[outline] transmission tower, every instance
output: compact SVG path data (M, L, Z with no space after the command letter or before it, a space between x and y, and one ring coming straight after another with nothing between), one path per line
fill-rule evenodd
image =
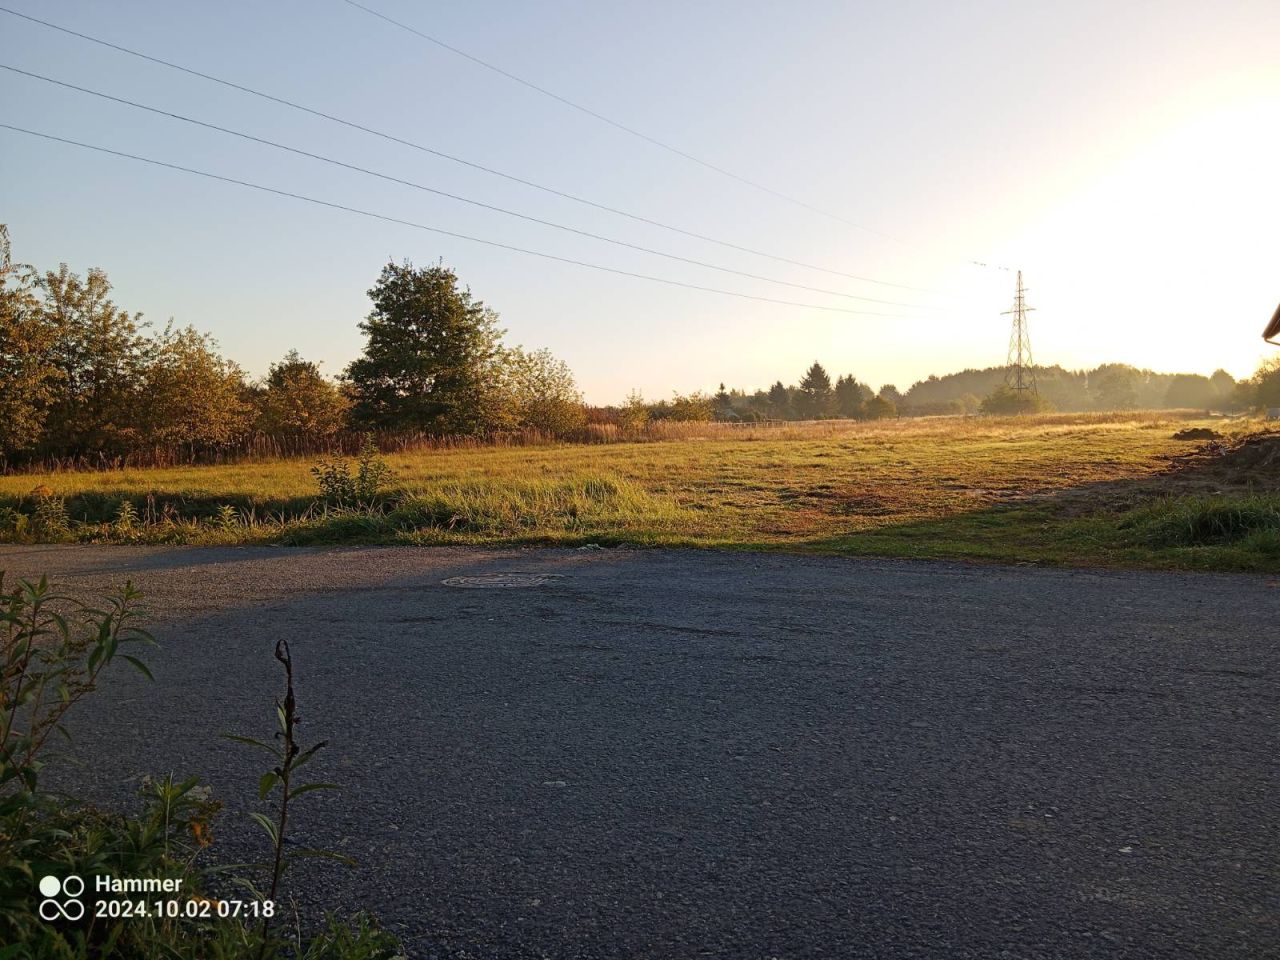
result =
M1029 328L1027 314L1036 308L1026 306L1025 292L1021 269L1017 274L1017 286L1013 308L1002 315L1013 315L1013 321L1009 344L1005 382L1012 389L1019 392L1028 391L1034 394L1038 393L1029 335Z

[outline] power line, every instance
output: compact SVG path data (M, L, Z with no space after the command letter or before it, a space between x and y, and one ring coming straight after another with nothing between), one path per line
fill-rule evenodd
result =
M353 0L344 0L347 4L425 40L441 48L619 130L712 171L809 211L881 237L901 242L897 237L855 222L714 164L611 118L451 45L437 38Z
M738 276L822 294L883 305L922 309L937 309L932 306L855 295L774 278L662 251L525 214L449 192L243 132L81 86L1 63L0 69L109 101L194 125L387 181L530 222L600 241L684 263Z
M335 123L460 165L605 212L695 239L764 258L862 282L937 296L938 291L916 286L886 281L808 263L676 226L551 187L399 137L311 107L98 38L0 5L0 11L27 21L148 62L171 69Z
M778 299L715 288L606 266L455 232L346 205L143 156L53 135L1 122L0 128L52 141L210 179L391 223L497 248L622 276L741 299L856 316L871 316L898 319L918 319L907 315L858 310Z
M349 5L536 92L619 130L714 172L814 213L900 244L910 245L909 241L889 233L861 224L707 161L550 90L403 22L392 18L355 0L343 0ZM1010 268L973 259L965 259L967 265L1009 272Z

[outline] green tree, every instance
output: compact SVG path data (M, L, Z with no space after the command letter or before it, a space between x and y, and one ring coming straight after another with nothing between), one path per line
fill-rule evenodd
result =
M184 445L192 451L226 446L243 438L251 424L252 412L242 371L237 365L221 356L214 340L190 327L175 330L170 326L154 340L152 358L145 375L146 417L146 439L155 443Z
M33 448L41 436L48 406L54 399L59 373L48 357L54 342L54 330L46 321L40 307L34 269L25 265L14 265L11 260L7 227L0 223L0 386L0 456L8 456Z
M440 265L419 269L408 263L387 263L369 294L374 308L360 327L367 339L363 354L348 366L346 374L353 396L352 418L361 426L399 430L421 430L439 434L476 434L492 428L495 412L494 393L501 384L500 339L496 313L472 298L469 289L460 287L453 271Z
M714 419L722 421L734 421L740 418L735 411L733 405L733 394L727 390L725 385L722 381L714 397L715 412L714 410Z
M626 401L620 409L618 414L619 424L624 430L638 430L644 427L650 419L650 406L645 400L641 391L633 388L628 395Z
M862 418L866 413L866 403L859 382L851 375L846 375L838 378L835 384L833 402L835 412L842 417L854 419Z
M830 377L820 363L815 362L806 372L799 385L800 395L800 412L806 419L817 419L831 415L833 410L834 394Z
M1254 408L1280 408L1280 358L1271 358L1264 361L1252 377L1239 383L1237 389L1239 406Z
M139 440L139 415L146 404L139 390L148 361L146 338L141 333L141 316L119 309L110 298L111 285L102 269L91 269L83 280L63 263L57 271L47 271L37 282L43 296L42 309L45 323L52 328L54 340L48 357L59 372L59 389L47 412L44 445L50 452L84 453L127 449Z
M1139 380L1139 373L1135 368L1120 364L1101 366L1091 374L1089 380L1089 392L1097 409L1110 410L1133 409L1137 404Z
M1188 408L1206 409L1214 405L1218 392L1208 377L1196 374L1176 374L1171 377L1164 398L1164 407L1173 409Z
M897 407L893 400L881 393L865 403L865 418L873 420L895 418L898 414Z
M1237 384L1235 378L1223 369L1218 369L1211 375L1210 380L1215 396L1213 402L1215 406L1224 407L1229 406L1233 401Z
M547 348L529 352L517 347L504 353L507 388L515 420L518 426L558 436L566 436L582 428L586 423L585 407L571 370L565 362L556 358Z
M714 420L715 406L713 397L698 391L687 394L674 393L671 401L660 401L649 406L649 415L652 420L663 420L693 422L704 422Z
M775 419L790 419L793 413L791 398L791 392L786 385L779 380L772 385L767 393L769 415Z
M303 359L294 349L278 363L272 364L258 399L257 430L268 434L305 440L321 440L333 437L345 426L350 403L339 387L323 377L317 364Z
M989 415L1018 415L1042 412L1049 409L1049 404L1039 394L1029 390L1017 391L1006 385L1001 385L981 401L980 412Z

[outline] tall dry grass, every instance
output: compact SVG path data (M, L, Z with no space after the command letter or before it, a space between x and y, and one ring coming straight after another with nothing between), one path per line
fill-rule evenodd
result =
M595 422L564 436L536 430L507 431L477 436L445 436L416 432L372 431L379 452L404 454L437 450L467 450L701 440L814 440L851 435L912 435L963 432L978 435L1034 425L1050 428L1062 426L1077 427L1106 424L1150 424L1204 418L1203 411L1165 410L1086 413L1062 413L1015 417L962 416L930 416L871 421L839 419L800 421L717 422L659 420L631 427ZM196 450L182 446L156 445L117 455L98 454L9 463L0 459L0 475L12 475L239 464L337 455L356 456L367 434L352 432L325 439L314 439L257 434L236 445L217 449Z

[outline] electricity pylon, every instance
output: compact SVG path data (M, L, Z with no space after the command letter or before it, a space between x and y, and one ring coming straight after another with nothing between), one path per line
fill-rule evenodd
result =
M1038 394L1030 341L1027 314L1036 308L1026 306L1025 292L1021 269L1017 274L1016 294L1013 308L1001 315L1013 315L1013 321L1009 344L1005 382L1012 389L1019 392L1028 391L1034 394Z

